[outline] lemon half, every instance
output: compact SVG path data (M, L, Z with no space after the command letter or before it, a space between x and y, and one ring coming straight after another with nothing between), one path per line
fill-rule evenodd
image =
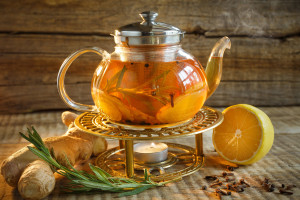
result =
M219 155L230 162L239 164L244 165L251 164L261 159L268 153L272 146L274 139L274 129L271 121L269 117L261 110L253 106L245 104L239 104L237 105L231 106L223 111L224 119L221 125L214 129L212 138L214 146Z

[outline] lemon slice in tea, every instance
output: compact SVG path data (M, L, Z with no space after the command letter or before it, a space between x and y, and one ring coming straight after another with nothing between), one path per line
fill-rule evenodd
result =
M214 129L212 138L214 146L219 155L225 159L231 162L243 165L251 164L261 159L268 153L272 146L274 138L274 129L270 119L263 111L253 106L245 104L240 104L229 107L223 111L224 119L221 125Z
M123 120L121 119L129 120L133 120L133 116L130 112L129 108L124 104L116 97L115 96L106 94L105 92L100 91L98 92L99 98L98 96L98 101L95 102L97 106L98 107L112 120L117 122Z
M157 119L162 123L174 123L184 121L193 118L194 116L200 109L203 105L207 95L203 95L203 91L201 90L193 93L186 94L175 99L173 104L168 104L160 109L160 110L157 114Z

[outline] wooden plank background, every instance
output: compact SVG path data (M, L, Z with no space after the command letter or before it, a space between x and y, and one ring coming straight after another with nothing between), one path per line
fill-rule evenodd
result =
M0 113L21 113L41 110L66 109L57 92L56 85L56 77L60 66L64 59L72 52L86 46L98 46L112 53L114 45L113 38L109 35L117 27L140 20L138 13L147 10L152 10L160 13L157 20L175 25L187 32L186 36L183 41L183 48L195 55L205 67L208 56L215 42L224 35L229 36L232 41L232 49L225 52L223 77L220 87L206 104L212 106L226 106L238 103L247 103L259 106L291 106L300 105L300 5L298 0L242 1L227 0L229 1L173 0L150 1L110 0L94 1L68 0L16 0L14 1L0 1ZM67 75L67 88L71 97L80 102L91 103L90 88L90 82L92 74L100 60L96 56L86 55L74 63Z

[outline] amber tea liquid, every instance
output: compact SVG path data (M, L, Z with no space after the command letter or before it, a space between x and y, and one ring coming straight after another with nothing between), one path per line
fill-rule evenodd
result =
M105 113L111 120L122 123L145 124L155 124L176 123L193 117L200 109L203 105L207 94L207 84L205 75L201 66L193 60L186 60L167 62L124 62L117 60L110 60L110 62L99 66L94 75L92 83L92 95L95 103L99 110Z

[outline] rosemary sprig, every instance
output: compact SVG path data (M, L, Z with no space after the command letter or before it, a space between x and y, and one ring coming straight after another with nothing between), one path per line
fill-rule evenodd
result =
M105 90L109 93L114 90L120 87L124 74L127 69L125 65L121 70L114 75L110 80L107 80L107 83L104 89ZM116 84L116 85L114 88L113 85Z
M100 168L91 164L89 164L90 169L92 170L93 174L88 173L85 171L80 171L74 168L70 163L66 155L66 160L69 166L67 167L61 164L56 160L52 149L51 152L45 145L37 131L32 126L32 131L27 128L28 136L22 133L20 133L21 136L33 144L36 148L28 146L29 150L39 157L43 160L49 163L52 168L58 173L64 176L70 180L70 184L63 188L76 192L99 191L103 191L118 192L120 197L125 196L134 195L156 186L162 186L175 180L170 181L162 182L157 183L152 181L148 175L147 170L144 170L144 181L138 182L132 179L119 177L113 177L108 173Z

